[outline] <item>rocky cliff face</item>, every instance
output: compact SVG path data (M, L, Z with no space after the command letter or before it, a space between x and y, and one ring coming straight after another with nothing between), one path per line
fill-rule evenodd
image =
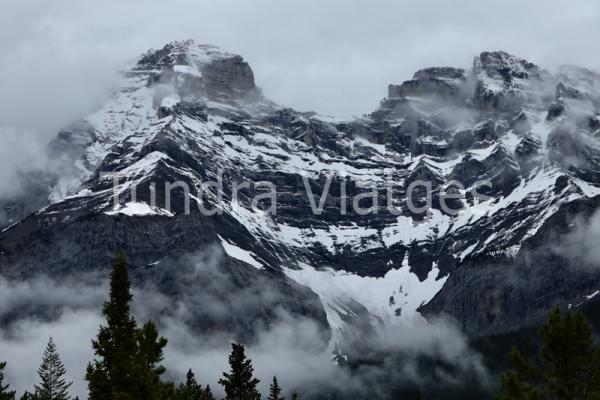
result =
M401 318L448 313L459 319L465 331L473 335L503 332L534 323L554 304L580 304L600 286L600 275L592 268L575 268L569 255L560 252L551 244L579 228L568 221L593 215L600 201L599 75L571 66L554 75L531 63L502 52L483 52L468 70L447 67L422 69L404 83L390 86L378 109L360 119L347 121L286 109L266 99L255 85L252 71L242 57L186 40L143 55L127 75L118 93L98 111L58 135L51 148L70 167L68 193L57 190L59 176L49 178L49 201L36 212L5 229L0 236L0 274L20 279L42 272L58 275L108 268L116 250L126 250L139 285L150 284L169 296L194 303L195 282L204 282L202 277L186 275L180 261L215 248L223 257L217 268L229 277L226 286L212 289L219 298L236 291L273 293L248 312L229 304L227 319L193 312L188 322L196 328L247 332L253 320L276 321L281 309L290 315L311 317L332 333L332 343L342 342L357 329L373 329ZM261 181L271 182L276 188L276 198L269 197ZM27 210L41 205L23 200L12 206ZM165 183L181 182L167 201ZM322 212L313 212L325 190ZM206 182L222 181L222 187L206 186ZM266 212L277 201L277 214ZM247 188L234 189L239 182L248 182ZM265 196L253 206L252 200L261 193ZM413 186L425 180L430 188ZM201 208L215 211L209 216Z

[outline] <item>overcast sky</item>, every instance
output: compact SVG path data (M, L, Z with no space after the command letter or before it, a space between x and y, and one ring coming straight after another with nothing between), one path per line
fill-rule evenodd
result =
M0 5L0 125L10 125L20 130L29 128L51 136L62 125L94 109L108 94L116 69L148 48L159 48L168 41L189 38L217 45L244 56L251 63L258 84L269 97L284 105L339 116L359 115L372 111L386 92L387 84L408 79L417 68L436 65L468 66L481 50L503 49L551 68L566 62L600 69L597 40L600 35L600 2L596 0L508 0L503 1L431 0L408 1L398 0L310 0L292 1L270 0L133 0L82 1L78 0L3 0Z

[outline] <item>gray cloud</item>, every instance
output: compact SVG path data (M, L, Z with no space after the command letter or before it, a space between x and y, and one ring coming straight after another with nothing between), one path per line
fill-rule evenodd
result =
M482 381L486 379L486 372L478 355L472 352L460 330L449 321L440 319L429 322L418 319L385 327L380 333L369 339L367 354L377 354L378 365L366 365L354 371L336 366L326 348L328 337L314 320L299 316L291 316L281 309L274 309L280 318L269 326L257 325L255 337L248 346L248 354L252 358L257 376L261 379L260 390L266 394L272 376L277 375L287 393L296 390L308 398L313 391L334 391L354 394L372 390L375 381L400 380L418 385L427 383L431 377L423 375L417 359L422 356L455 366L459 374L474 371ZM73 393L85 399L86 391L84 376L85 367L92 358L90 343L103 319L99 311L106 295L106 277L89 275L58 281L42 275L26 282L0 280L0 321L0 359L8 361L7 379L19 393L32 388L42 351L50 335L55 339L74 385ZM161 334L169 339L165 363L168 369L168 378L181 381L188 368L193 368L201 382L210 384L216 394L221 395L221 387L216 383L226 369L230 343L236 340L234 333L221 330L202 333L189 325L190 308L206 308L192 311L197 315L205 313L218 320L220 312L223 320L232 312L244 313L242 304L255 305L279 294L270 292L268 286L259 282L255 290L240 291L224 298L212 293L217 289L230 290L230 277L216 268L222 258L222 253L214 248L188 259L195 275L183 274L177 279L190 280L197 287L198 299L189 294L174 299L161 294L150 286L135 289L133 311L139 323L151 318L157 320ZM201 280L210 275L210 289L200 287ZM438 379L452 381L454 376L441 375Z
M0 320L9 321L14 313L26 314L32 311L40 317L42 309L59 310L66 308L76 309L95 308L102 303L106 295L106 286L97 283L103 281L95 274L78 274L78 276L69 276L64 278L59 282L45 276L36 276L26 281L13 281L0 277Z
M27 182L25 175L30 172L43 170L50 162L46 154L45 147L46 143L36 131L28 130L18 130L12 127L4 126L0 126L0 136L1 140L0 153L0 170L3 172L0 175L0 200L7 199L24 192L26 188Z
M600 243L600 211L596 211L589 219L585 219L579 216L574 218L569 226L570 232L558 238L551 246L552 251L570 260L572 265L580 267L591 268L596 268L600 267L600 248L597 243Z
M0 357L9 363L6 368L6 377L12 389L17 390L19 396L25 391L32 391L34 384L38 383L38 377L36 373L41 361L42 354L49 337L53 337L55 341L67 371L69 379L74 382L71 391L82 398L86 398L86 385L84 378L86 365L92 358L91 340L97 332L99 324L103 322L98 311L89 309L80 309L76 310L62 309L59 318L50 321L31 318L25 318L13 324L9 330L0 330Z
M461 0L451 3L439 0L401 1L376 0L369 2L343 0L280 2L270 0L174 1L170 2L144 1L88 3L60 0L50 3L38 0L1 5L0 48L7 63L3 63L1 73L5 93L0 120L30 123L66 120L92 108L112 78L115 69L149 47L157 47L170 40L192 37L200 41L216 44L245 56L254 68L259 85L274 99L296 107L340 115L362 114L373 109L385 94L387 84L407 79L420 67L444 64L467 66L474 55L485 49L504 49L553 68L565 62L599 68L599 62L592 49L600 31L597 21L600 14L600 4L591 0L578 0L574 2L534 0L526 3L510 0L495 8L484 2ZM6 105L17 113L8 112Z

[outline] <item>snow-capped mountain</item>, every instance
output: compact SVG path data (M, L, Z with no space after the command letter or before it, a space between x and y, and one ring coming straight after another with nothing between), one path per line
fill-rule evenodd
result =
M331 331L333 345L356 333L398 320L447 313L458 319L468 334L481 335L504 332L535 323L555 304L579 304L600 287L600 275L591 269L570 266L572 257L557 250L556 242L585 225L570 222L592 216L600 202L600 75L569 66L554 74L505 52L485 52L476 57L471 70L443 67L422 69L400 85L391 84L378 109L359 119L344 121L313 113L301 113L267 100L256 86L250 66L240 56L185 40L144 54L126 74L116 94L101 109L60 132L49 149L61 165L57 172L48 172L31 191L46 193L43 208L22 220L10 211L42 207L29 196L5 206L4 230L0 236L0 274L22 279L40 272L58 275L108 268L117 249L126 251L138 284L151 282L170 297L190 299L201 283L180 267L182 260L216 246L225 256L219 268L232 276L232 286L209 289L224 298L239 289L273 294L242 310L233 305L226 321L214 321L200 310L192 312L190 323L200 329L222 328L242 332L257 319L267 322L278 319L278 310L312 318ZM276 214L266 211L273 202L259 182L271 182L276 188ZM164 185L179 182L168 201ZM419 181L430 183L430 206L426 186L413 190ZM325 190L322 213L313 212ZM453 199L442 198L457 181ZM263 201L253 207L252 199L263 193ZM206 187L206 183L222 181L222 187ZM373 208L366 214L352 204ZM410 204L426 207L418 213Z

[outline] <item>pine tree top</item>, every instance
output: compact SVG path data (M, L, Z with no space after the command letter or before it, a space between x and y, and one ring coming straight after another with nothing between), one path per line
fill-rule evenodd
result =
M0 362L0 400L14 400L15 396L15 391L9 391L9 386L8 384L4 384L4 369L6 366L6 362Z
M39 385L35 385L35 398L39 400L69 400L72 398L67 391L72 384L72 382L67 382L65 378L66 374L66 370L58 352L55 344L51 336L42 357L42 363L38 370L38 374L40 381Z
M561 310L557 307L552 312L540 330L542 342L539 360L529 361L515 348L511 350L509 357L514 367L503 374L501 380L503 392L494 398L498 400L511 400L516 398L539 399L545 398L568 399L593 399L600 398L600 347L594 345L591 326L580 312L573 313L568 309L562 317Z
M133 296L130 290L131 286L128 270L127 260L123 253L119 253L112 270L110 278L109 301L104 304L103 309L103 313L107 318L108 324L115 323L123 323L129 319L130 313L129 305L133 298Z
M260 400L260 395L256 387L260 381L253 376L253 369L251 360L246 358L244 345L234 343L229 357L230 373L223 373L223 378L218 381L223 386L226 394L226 400Z
M174 385L169 382L163 382L160 377L165 371L162 361L164 357L163 351L168 341L159 335L156 325L151 320L139 328L131 314L130 305L133 298L127 263L124 255L119 253L110 274L109 299L104 303L103 310L107 325L101 326L96 339L91 341L96 357L88 366L86 376L88 383L88 398L92 400L133 399L158 400L166 393L175 391Z
M273 376L273 380L270 386L270 390L268 400L285 400L285 398L281 396L282 390L280 386L276 377L277 376Z

